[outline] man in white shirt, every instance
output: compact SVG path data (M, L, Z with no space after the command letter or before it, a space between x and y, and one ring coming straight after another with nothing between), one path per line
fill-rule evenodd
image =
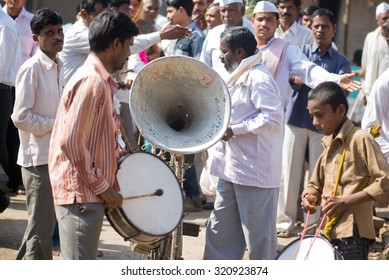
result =
M215 70L223 79L227 79L229 76L229 74L225 68L219 57L220 55L220 36L223 31L228 27L237 26L242 26L247 28L251 31L253 31L250 21L245 17L245 7L242 0L220 0L220 13L223 24L215 27L209 31L204 42L202 52L200 56L200 60Z
M88 27L91 21L100 13L109 7L109 0L82 0L80 8L80 18L73 26L69 28L65 35L65 42L63 50L60 54L60 57L64 64L65 81L67 82L74 73L85 61L90 51L89 38L88 40L89 33L89 29ZM190 34L187 28L168 25L162 31L138 36L134 39L134 44L131 48L131 53L137 53L159 42L163 39L175 39L182 38Z
M327 81L332 81L340 84L343 88L348 89L359 87L359 84L353 81L352 75L348 74L340 75L330 73L316 64L308 60L301 50L301 49L279 38L274 38L274 34L279 22L278 13L276 6L268 1L259 1L254 9L252 21L258 48L261 50L263 62L273 76L279 88L283 101L283 108L286 110L291 98L288 80L290 76L298 78L291 78L294 80L300 79L306 84L313 88L322 82ZM289 189L287 184L281 184L278 214L278 221L284 220L285 214L285 203L297 205L297 201L290 200L288 193ZM284 143L284 150L283 163L285 162L285 158L289 157L289 147ZM286 171L290 169L290 165L285 165L284 169L287 174L290 174ZM283 231L286 229L282 226L278 224L278 230ZM284 178L289 178L289 176L284 175ZM287 136L286 132L285 141Z
M383 72L374 83L372 87L371 93L365 109L364 115L362 119L361 125L362 129L369 130L377 124L381 125L380 135L375 138L380 147L382 152L385 156L389 164L389 98L388 94L389 90L389 68ZM387 48L389 49L389 22L387 22L382 26L387 44Z
M0 162L6 174L9 174L7 144L7 137L6 139L7 130L12 112L13 102L12 95L15 90L14 86L15 84L15 79L18 69L20 66L21 55L20 48L18 31L16 23L3 11L1 4L0 5L0 85ZM0 208L3 212L9 203L9 198L2 192L0 192Z
M5 0L6 5L3 7L3 11L9 15L16 22L19 33L21 56L21 63L23 63L34 54L37 48L36 44L33 40L30 26L30 22L34 14L28 12L24 6L27 0ZM8 177L9 177L8 187L19 194L24 194L25 190L22 184L22 180L20 168L16 163L19 146L19 142L18 131L10 120L7 132L7 145L8 149L9 171ZM13 102L15 98L13 95Z
M279 16L280 14L280 24L275 33L275 37L283 39L289 42L290 44L298 46L302 46L313 43L314 39L310 29L297 23L298 18L301 4L301 0L279 0L277 1Z
M216 259L237 260L242 259L247 246L249 258L253 260L268 259L274 259L276 255L277 244L276 227L276 220L278 189L280 184L283 135L283 112L282 99L275 81L261 62L261 54L257 52L256 41L253 35L247 28L235 26L227 29L222 33L220 42L221 58L227 70L231 75L227 82L231 98L231 119L223 139L212 147L211 175L219 177L214 208L207 226L204 259Z
M34 41L39 45L37 52L20 67L16 80L16 96L14 110L11 117L15 125L19 129L20 145L17 162L22 168L23 183L26 189L26 201L28 216L28 222L21 246L18 252L17 259L29 259L52 260L52 238L55 219L53 198L48 169L48 156L51 133L60 99L65 85L64 81L61 61L57 57L57 53L62 50L64 37L62 27L62 17L57 13L46 8L37 11L31 22L31 27Z
M361 67L364 72L364 76L362 79L362 91L367 101L373 84L378 77L389 67L389 49L387 45L382 25L389 21L389 4L383 2L377 6L376 11L376 15L377 23L378 27L373 31L367 34L364 43L362 55Z
M36 51L37 47L36 43L32 40L32 34L30 24L33 14L27 11L24 6L27 0L5 0L6 5L3 7L3 11L15 20L19 31L21 51L22 55L21 56L21 63L23 63L29 58L34 55L35 51Z

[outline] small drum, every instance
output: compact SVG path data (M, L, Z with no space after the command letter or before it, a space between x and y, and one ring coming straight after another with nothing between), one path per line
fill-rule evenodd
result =
M117 174L117 177L120 188L120 192L124 198L122 207L106 212L106 217L114 229L123 237L127 240L138 243L151 244L163 239L166 235L174 230L180 222L183 215L183 198L182 191L176 177L173 172L166 163L154 155L142 152L138 152L124 157L120 162Z
M299 249L297 253L296 253L300 240L301 239L296 239L286 246L276 258L278 260L314 260L341 260L343 259L341 255L333 246L328 240L318 235L314 241L314 236L305 236L302 241ZM306 257L310 247L311 247L310 251L308 257ZM313 241L312 248L311 245Z

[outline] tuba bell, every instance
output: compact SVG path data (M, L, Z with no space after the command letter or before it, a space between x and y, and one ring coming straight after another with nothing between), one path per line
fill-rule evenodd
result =
M170 57L163 57L152 61L140 70L133 83L130 96L130 108L135 122L141 134L149 141L157 147L165 151L181 154L194 154L210 147L222 138L228 125L230 116L230 98L227 86L219 74L200 61L189 57L172 56Z

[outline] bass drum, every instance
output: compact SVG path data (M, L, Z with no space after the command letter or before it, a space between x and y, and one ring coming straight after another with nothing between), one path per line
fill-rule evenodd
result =
M276 258L278 260L342 260L343 258L341 255L333 246L328 240L318 235L314 241L314 236L305 236L302 241L298 249L300 239L297 239L293 241L284 248ZM297 248L299 252L296 252Z
M120 162L117 174L117 178L120 188L120 192L124 198L122 207L106 212L106 217L112 226L125 240L129 240L136 243L151 244L160 241L177 227L180 222L183 215L183 194L177 179L172 171L165 162L154 155L142 152L138 152L124 157ZM163 195L157 196L147 196L156 192L157 189Z

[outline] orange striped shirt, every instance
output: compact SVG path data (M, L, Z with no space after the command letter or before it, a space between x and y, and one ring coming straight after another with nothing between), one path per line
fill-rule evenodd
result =
M49 170L55 205L66 205L75 203L95 203L104 201L98 196L110 187L119 188L116 182L116 173L118 164L119 150L117 142L117 134L119 123L113 106L113 90L115 83L95 54L91 53L83 66L79 68L66 85L60 103L51 137L49 155Z

